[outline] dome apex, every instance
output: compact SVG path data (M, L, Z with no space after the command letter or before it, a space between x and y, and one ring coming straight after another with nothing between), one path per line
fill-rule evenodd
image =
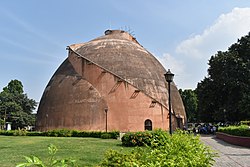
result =
M136 38L126 31L122 30L108 30L110 29L107 30L104 32L105 36L103 37L114 38L120 38L135 42L136 43L140 45L138 41L137 42Z
M124 33L128 33L123 30L109 30L109 29L105 31L104 34L107 35L113 34Z

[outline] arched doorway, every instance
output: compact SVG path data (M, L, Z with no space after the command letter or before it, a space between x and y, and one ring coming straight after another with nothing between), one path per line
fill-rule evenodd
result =
M145 120L144 124L145 130L147 130L151 131L152 129L152 121L150 119L146 119L148 120Z

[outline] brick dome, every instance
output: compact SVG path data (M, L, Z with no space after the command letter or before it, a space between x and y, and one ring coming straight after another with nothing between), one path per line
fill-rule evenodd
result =
M154 127L167 129L168 95L166 82L164 76L166 71L156 58L138 43L136 39L127 32L119 30L107 30L104 35L88 42L79 44L73 44L68 47L69 55L52 77L45 90L39 105L37 117L37 129L42 130L63 128L85 130L105 130L106 126L106 119L108 119L108 130L135 131L140 130L144 130L143 122L147 119L152 120ZM186 120L186 116L182 101L177 88L173 82L171 88L173 114L177 119L182 118L182 125ZM131 119L141 120L142 126L136 127L136 120L131 123ZM158 105L161 116L154 115L152 110L157 110ZM108 107L108 115L104 111ZM131 110L136 112L132 115Z

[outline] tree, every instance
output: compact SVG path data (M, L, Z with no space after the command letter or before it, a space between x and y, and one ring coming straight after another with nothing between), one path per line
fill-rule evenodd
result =
M214 114L216 103L215 105L216 101L212 99L214 99L214 95L212 89L213 91L213 84L210 78L204 78L204 80L199 83L198 84L196 90L198 101L198 105L197 116L199 121L206 122L214 122L214 118L215 112Z
M201 116L205 114L210 117L205 118L203 117L205 121L211 120L214 121L225 121L236 122L241 120L250 119L250 106L249 104L250 96L250 38L250 33L238 40L238 42L230 46L228 50L224 52L218 51L216 55L212 56L209 61L208 77L206 78L197 85L197 93L199 101L199 115Z
M197 113L198 101L197 96L194 90L188 89L184 90L184 92L181 88L179 91L179 92L182 98L187 116L188 123L189 122L196 122L197 120Z
M15 129L19 128L23 128L28 125L34 125L35 121L35 115L32 113L35 108L37 104L34 99L29 99L27 95L28 94L24 94L23 87L21 81L15 80L11 80L7 86L3 88L3 90L0 94L0 109L1 119L5 122L11 122L12 124L12 128Z

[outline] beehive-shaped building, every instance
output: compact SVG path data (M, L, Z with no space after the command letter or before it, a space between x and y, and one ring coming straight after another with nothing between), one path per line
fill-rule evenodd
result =
M93 131L108 131L117 130L125 132L130 131L142 131L146 129L150 130L156 128L169 129L168 90L164 75L166 71L156 58L139 44L135 38L125 31L117 30L106 30L105 35L85 43L75 44L68 46L68 57L59 67L49 82L44 92L40 102L37 114L36 129L42 131L56 129L71 129ZM172 81L171 85L172 115L172 124L173 128L179 127L182 128L186 120L186 116L183 104L177 88Z

